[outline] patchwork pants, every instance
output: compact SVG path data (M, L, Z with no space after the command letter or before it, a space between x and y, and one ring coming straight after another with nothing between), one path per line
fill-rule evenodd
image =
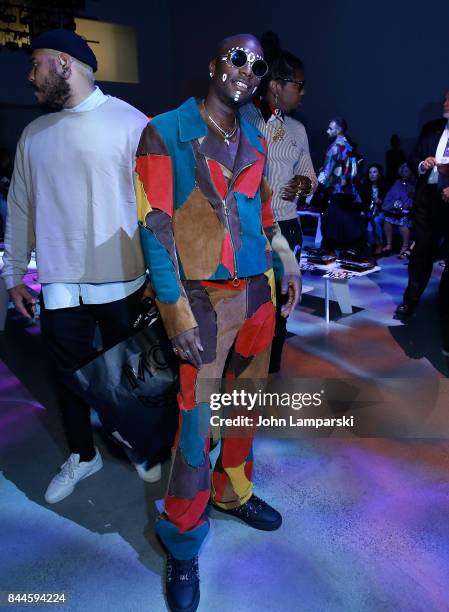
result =
M180 390L178 398L180 409L179 426L174 445L168 491L165 500L165 513L156 521L156 531L166 547L176 559L189 559L197 553L209 529L208 519L205 512L210 496L216 505L226 508L235 508L245 503L252 496L252 444L253 426L236 435L222 436L220 452L212 474L209 459L211 405L210 392L212 381L247 379L263 379L267 376L271 345L275 327L274 278L271 270L265 274L240 280L237 287L232 281L187 281L183 283L193 313L198 323L201 342L203 347L202 364L199 370L189 363L183 362L180 369Z

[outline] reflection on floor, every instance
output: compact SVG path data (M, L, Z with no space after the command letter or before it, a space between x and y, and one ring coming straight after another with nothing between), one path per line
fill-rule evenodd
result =
M347 432L345 438L333 437L302 441L261 438L256 441L256 491L282 511L285 523L277 533L256 532L234 520L212 513L212 529L201 553L202 596L199 610L296 612L433 611L449 610L449 521L449 444L445 441L360 439ZM164 562L151 528L156 514L155 501L162 497L169 467L165 464L163 482L151 486L139 480L131 465L98 432L97 441L105 460L104 469L81 483L73 495L52 507L43 502L43 493L57 466L65 460L66 453L48 364L37 326L29 326L10 312L6 331L0 337L0 590L67 592L70 598L66 609L119 612L167 609L162 594ZM448 375L447 364L441 355L434 298L440 269L436 263L432 281L414 319L406 327L391 317L405 285L406 269L402 261L392 257L382 262L383 271L350 283L355 313L342 316L334 303L329 326L324 323L323 280L307 276L305 282L314 287L291 318L282 372L282 377L386 377L442 379Z

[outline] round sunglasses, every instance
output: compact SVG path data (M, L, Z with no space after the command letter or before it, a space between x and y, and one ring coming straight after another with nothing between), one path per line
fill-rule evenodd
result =
M248 63L249 64L254 75L261 80L268 72L268 67L267 63L253 52L242 48L232 48L220 59L231 62L233 66L240 68L244 66Z

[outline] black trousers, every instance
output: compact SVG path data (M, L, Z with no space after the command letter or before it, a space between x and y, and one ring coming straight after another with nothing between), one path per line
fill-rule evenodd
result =
M417 194L412 215L413 230L415 241L415 245L411 253L408 269L408 285L405 291L403 300L405 304L415 306L418 302L428 283L432 272L433 264L437 255L440 242L442 238L449 239L449 206L442 201L441 194L436 185L424 185Z
M95 453L90 416L90 406L73 391L69 383L71 373L95 356L94 342L97 324L101 333L103 348L109 348L127 337L132 330L132 325L139 314L144 285L139 290L126 298L104 304L85 304L75 307L51 310L45 308L41 296L41 311L40 320L42 336L48 347L53 358L56 369L59 399L64 428L71 453L79 453L81 461L87 461L93 458Z
M442 342L443 348L447 351L449 351L449 258L447 258L445 264L440 283L438 301Z
M282 351L286 336L287 319L281 316L281 309L288 299L288 294L281 294L281 283L276 281L276 312L275 335L273 339L270 359L269 372L274 373L280 370ZM299 220L293 219L285 221L278 221L282 233L286 239L290 247L295 253L296 257L299 262L303 241L302 229Z

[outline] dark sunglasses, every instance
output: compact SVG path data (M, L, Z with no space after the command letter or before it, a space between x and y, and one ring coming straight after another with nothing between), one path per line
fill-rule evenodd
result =
M280 78L276 80L278 80L286 82L290 82L296 84L298 88L299 91L302 91L304 89L305 85L305 80L301 81L287 78Z
M252 52L248 50L238 48L236 49L232 49L224 56L220 59L232 62L233 66L240 68L244 66L248 63L249 64L254 75L261 80L268 72L268 65L264 60L259 58Z

